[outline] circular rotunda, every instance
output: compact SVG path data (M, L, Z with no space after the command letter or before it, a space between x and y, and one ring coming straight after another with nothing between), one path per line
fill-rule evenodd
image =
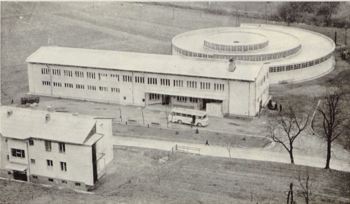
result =
M335 63L333 56L335 45L331 39L318 33L306 30L296 28L270 25L243 24L239 27L231 27L209 28L196 30L183 33L176 36L172 39L172 51L173 55L179 55L197 58L221 59L226 60L230 59L242 61L252 61L257 63L261 63L269 67L270 77L270 84L294 83L313 79L324 75L330 72L333 68Z

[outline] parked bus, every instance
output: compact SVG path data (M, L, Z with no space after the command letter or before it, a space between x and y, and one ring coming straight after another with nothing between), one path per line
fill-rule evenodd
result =
M168 119L168 121L173 122L175 122L181 124L183 123L188 124L193 124L193 125L201 127L201 126L205 126L209 125L209 120L205 111L202 111L190 109L179 108L175 107L177 108L173 108L169 114Z

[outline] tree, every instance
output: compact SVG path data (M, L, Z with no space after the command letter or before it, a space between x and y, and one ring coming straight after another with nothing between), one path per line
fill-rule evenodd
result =
M318 6L316 15L319 16L323 17L323 20L324 22L327 27L331 26L332 15L337 13L338 11L339 5L340 7L340 2L320 2L322 3L318 3Z
M290 24L297 21L301 16L298 2L285 2L278 6L277 11L277 16L286 23L287 23L288 26L290 26Z
M319 117L314 118L320 120L320 125L314 127L317 133L321 132L320 134L325 140L327 147L326 164L325 169L330 169L331 151L332 143L344 133L349 130L349 112L347 112L348 108L345 103L346 103L346 93L340 90L335 91L327 91L325 95L323 96L320 104L317 108L317 112L319 113ZM346 136L349 137L349 135Z
M308 123L309 117L308 113L303 112L298 114L294 111L292 107L287 108L289 109L279 112L278 112L277 116L273 117L269 119L267 125L267 129L269 133L268 137L270 137L273 141L282 145L286 149L289 154L290 158L292 164L294 164L293 150L294 148L293 144L300 134L306 127Z
M314 193L316 189L316 186L314 181L315 180L310 178L310 173L308 169L307 169L304 175L301 175L300 171L297 179L299 183L299 185L301 189L297 191L298 195L304 198L306 204L309 204L310 201L312 201Z

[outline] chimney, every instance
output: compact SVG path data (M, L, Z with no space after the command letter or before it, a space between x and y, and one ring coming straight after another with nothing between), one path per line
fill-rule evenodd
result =
M7 116L11 116L13 113L13 111L12 110L8 110L7 112Z
M50 120L50 114L46 114L45 118L45 122L49 122Z
M229 72L233 72L236 68L236 64L234 60L235 59L230 58L232 59L229 59Z

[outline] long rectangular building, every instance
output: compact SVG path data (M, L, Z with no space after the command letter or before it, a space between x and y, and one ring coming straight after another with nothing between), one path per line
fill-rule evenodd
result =
M268 67L258 62L243 62L239 61L233 62L211 59L190 59L180 56L113 51L56 47L42 47L27 58L29 81L29 94L113 103L127 105L146 106L154 104L160 104L185 107L193 109L207 110L209 115L221 116L225 114L247 116L255 116L267 101L269 96Z

